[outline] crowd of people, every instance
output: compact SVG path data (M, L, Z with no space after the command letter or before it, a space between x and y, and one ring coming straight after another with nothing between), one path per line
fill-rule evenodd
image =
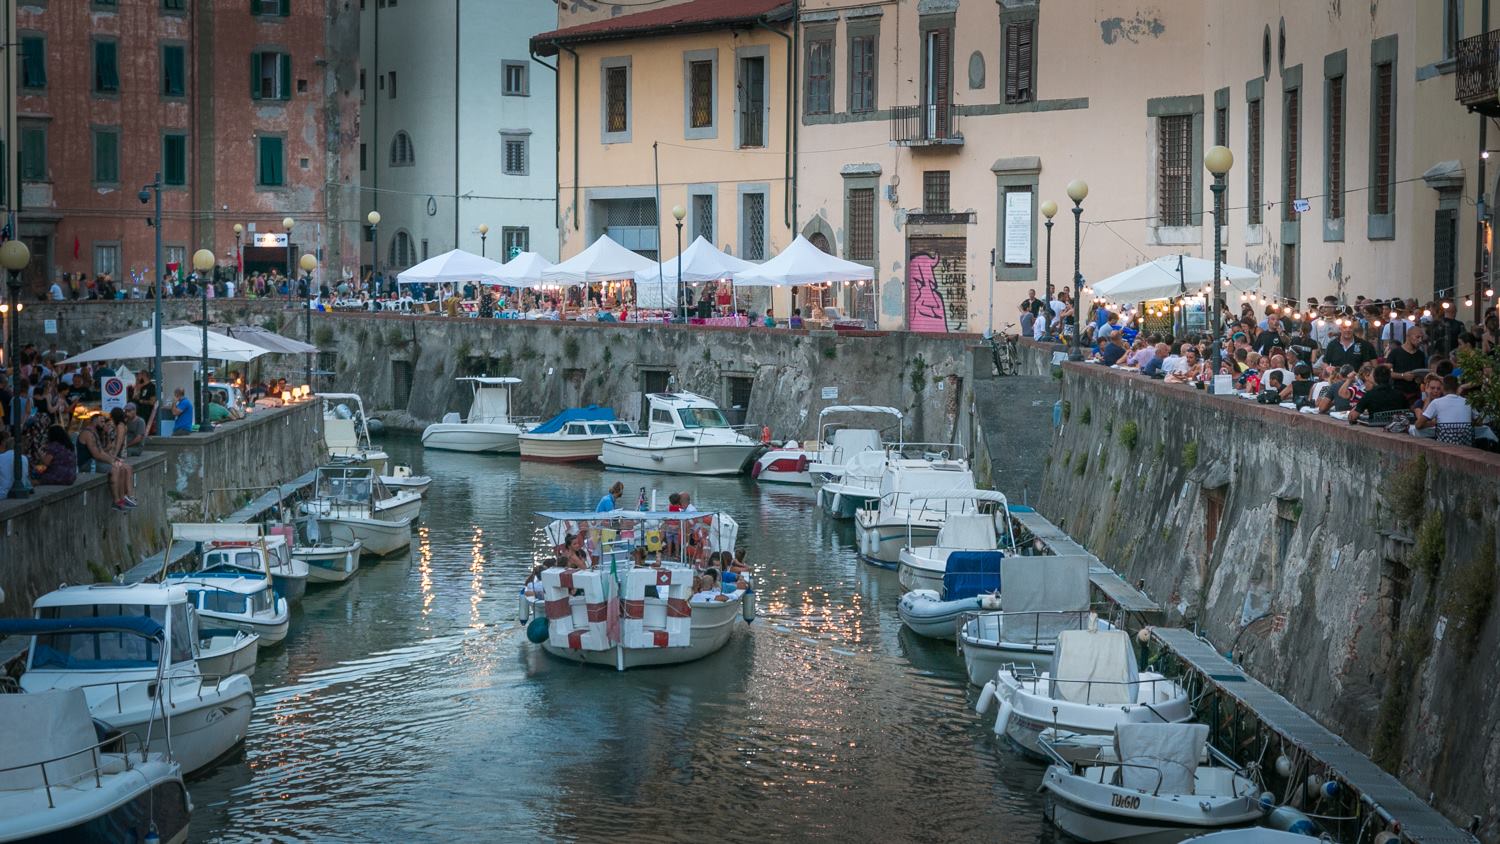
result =
M1266 403L1436 439L1440 442L1500 450L1493 425L1500 420L1482 418L1468 402L1482 378L1493 377L1500 346L1500 319L1492 305L1472 327L1458 318L1456 302L1438 300L1422 304L1414 299L1375 300L1360 296L1350 305L1331 295L1305 304L1252 301L1247 295L1237 316L1226 307L1221 313L1223 331L1216 337L1212 330L1174 332L1141 327L1140 314L1097 302L1090 306L1080 342L1088 346L1093 361L1171 382L1205 388L1226 376L1238 394ZM1075 312L1066 290L1049 304L1037 299L1034 292L1020 307L1022 328L1034 338L1071 342ZM1216 338L1220 362L1217 372L1213 366Z

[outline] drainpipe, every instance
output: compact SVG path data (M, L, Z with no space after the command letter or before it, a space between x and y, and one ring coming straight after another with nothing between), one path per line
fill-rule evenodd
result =
M1476 326L1482 324L1482 315L1489 302L1484 296L1487 278L1486 222L1484 217L1494 213L1486 201L1488 190L1486 179L1487 118L1482 114L1477 116L1479 125L1477 177L1476 236L1475 263L1473 284L1474 322ZM1490 5L1489 0L1482 0L1480 35L1488 33ZM1458 302L1457 291L1453 290L1455 312Z
M577 51L553 41L553 46L560 51L565 51L572 56L574 69L573 78L573 196L573 226L576 232L580 227L581 209L579 205L579 121L580 61Z
M550 65L543 61L533 52L529 51L530 59L540 65L554 73L554 164L552 168L554 173L554 190L553 194L554 204L555 228L560 230L562 226L560 214L560 206L557 201L557 197L560 190L560 172L556 163L560 156L561 141L560 136L560 111L557 107L560 91L560 74L556 65Z
M786 125L784 179L786 190L784 205L784 220L794 239L796 235L796 195L794 163L796 131L797 100L796 95L797 66L796 57L796 24L798 7L793 1L789 23L794 35L790 35L768 25L763 18L756 20L755 25L786 40L787 46L787 114Z

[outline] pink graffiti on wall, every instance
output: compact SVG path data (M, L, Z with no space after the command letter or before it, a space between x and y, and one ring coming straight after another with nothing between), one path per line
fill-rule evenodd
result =
M936 255L926 252L917 252L910 255L908 261L908 329L914 331L948 332L945 304L937 287L936 268L939 260Z

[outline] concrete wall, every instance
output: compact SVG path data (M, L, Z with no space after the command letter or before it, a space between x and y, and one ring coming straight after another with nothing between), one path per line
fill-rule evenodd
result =
M1500 689L1492 656L1500 645L1495 512L1500 496L1500 458L1473 449L1448 447L1231 399L1083 364L1065 364L1066 421L1052 442L1040 510L1168 608L1169 622L1199 625L1221 651L1232 649L1249 671L1391 770L1462 826L1473 813L1482 817L1481 841L1500 837L1492 796L1500 791L1500 739L1487 727L1500 719Z

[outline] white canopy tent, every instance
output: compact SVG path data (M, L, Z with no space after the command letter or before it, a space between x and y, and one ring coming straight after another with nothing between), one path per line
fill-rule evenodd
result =
M634 280L637 273L655 269L657 263L620 245L606 235L602 235L595 242L582 252L541 272L542 283L568 286L611 281Z
M1195 294L1204 286L1213 284L1213 264L1211 260L1184 255L1168 255L1136 266L1111 276L1091 286L1095 296L1118 302L1137 302ZM1226 291L1246 292L1259 286L1260 274L1255 270L1223 264L1220 269L1222 278L1227 284Z
M155 358L156 352L154 329L148 328L120 338L64 360L63 363L74 363ZM203 355L204 333L202 328L191 326L181 326L162 330L161 357L166 358L199 358ZM208 358L239 362L246 362L267 353L266 349L246 341L208 331Z
M520 253L502 265L496 274L497 279L494 283L509 287L524 288L535 287L543 283L543 273L554 265L537 253L528 251Z
M481 282L495 284L506 283L499 280L502 265L492 260L456 249L428 259L398 274L397 279L398 286L406 284Z
M735 273L733 282L740 287L765 287L788 286L836 282L874 281L874 271L871 267L832 256L817 248L800 234L788 247L775 257L750 269Z
M730 279L735 273L751 270L759 266L727 254L700 235L677 257L661 265L652 264L648 270L636 273L636 304L642 308L675 308L677 304L677 287L679 280L684 284Z

